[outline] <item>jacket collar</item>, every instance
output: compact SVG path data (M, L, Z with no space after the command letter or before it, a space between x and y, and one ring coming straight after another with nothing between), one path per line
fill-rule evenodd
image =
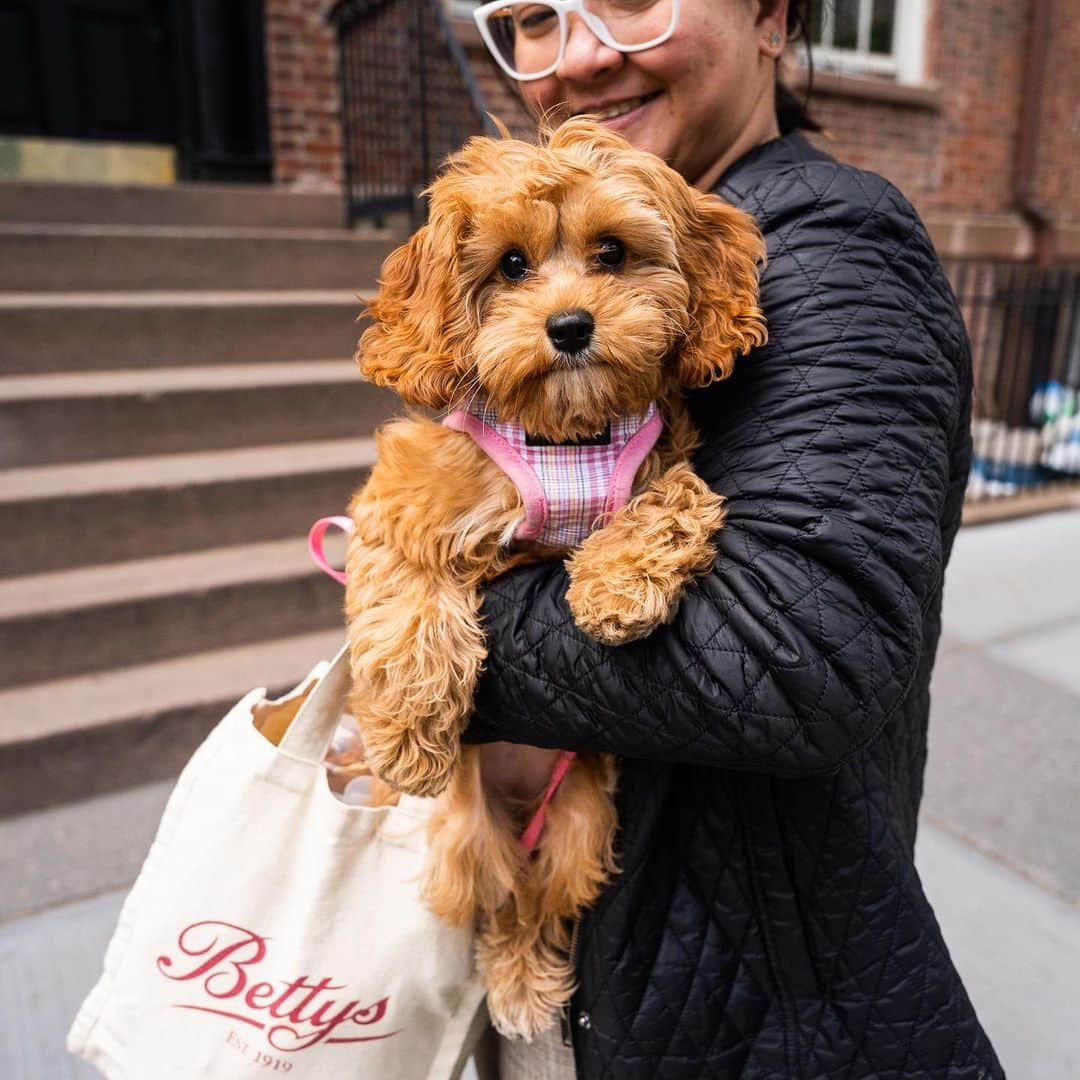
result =
M769 140L751 149L730 165L721 176L712 192L730 198L741 195L753 188L765 174L772 173L789 166L814 161L834 161L831 156L815 147L799 133L795 132Z

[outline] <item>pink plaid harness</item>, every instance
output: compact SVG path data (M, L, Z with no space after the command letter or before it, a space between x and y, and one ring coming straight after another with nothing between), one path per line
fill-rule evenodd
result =
M559 547L576 547L610 514L628 501L637 470L659 437L663 424L655 402L651 402L643 413L623 415L612 420L603 432L588 438L558 445L528 434L518 422L499 420L492 408L480 400L451 413L441 421L450 428L465 432L511 477L524 502L525 516L514 537Z

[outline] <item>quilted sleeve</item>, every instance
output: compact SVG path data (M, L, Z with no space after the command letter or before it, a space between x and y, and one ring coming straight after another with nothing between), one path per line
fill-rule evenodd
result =
M813 162L775 174L740 198L766 234L769 258L761 293L770 333L769 344L740 361L733 379L690 396L691 409L707 440L694 464L710 486L730 499L713 571L690 587L672 621L641 642L605 648L576 629L564 600L568 576L557 562L517 569L487 586L482 609L491 647L467 739L509 741L797 776L833 770L868 744L905 700L920 662L924 616L943 574L942 523L948 490L964 480L950 475L950 456L967 434L971 364L957 306L924 230L905 198L879 177L830 162Z

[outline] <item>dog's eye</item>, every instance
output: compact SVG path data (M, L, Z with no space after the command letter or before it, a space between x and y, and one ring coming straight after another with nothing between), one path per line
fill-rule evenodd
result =
M512 249L503 255L500 265L501 272L506 279L513 282L521 281L529 271L528 263L524 254L519 249Z
M599 264L606 269L617 269L625 260L626 254L624 246L617 238L609 236L599 238L596 258Z

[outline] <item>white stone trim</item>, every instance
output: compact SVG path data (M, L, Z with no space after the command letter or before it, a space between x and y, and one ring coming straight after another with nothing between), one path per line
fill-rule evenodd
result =
M928 18L928 0L897 0L897 16L894 26L893 53L897 64L897 80L902 83L919 84L925 80L926 29Z

